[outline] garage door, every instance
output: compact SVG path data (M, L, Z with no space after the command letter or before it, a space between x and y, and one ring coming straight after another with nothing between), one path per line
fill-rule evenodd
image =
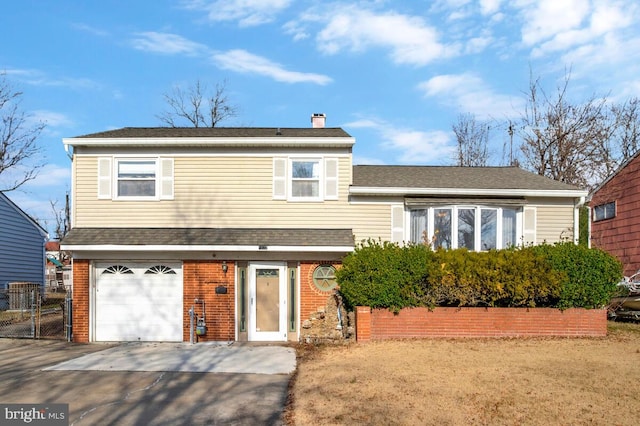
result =
M96 265L95 320L95 341L183 341L183 284L181 263L135 263L114 262Z

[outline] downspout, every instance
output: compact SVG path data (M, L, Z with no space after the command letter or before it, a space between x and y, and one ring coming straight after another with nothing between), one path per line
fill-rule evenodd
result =
M578 244L579 243L579 239L580 209L585 203L585 197L583 196L581 197L580 197L577 204L574 204L574 244ZM588 235L590 236L590 231Z

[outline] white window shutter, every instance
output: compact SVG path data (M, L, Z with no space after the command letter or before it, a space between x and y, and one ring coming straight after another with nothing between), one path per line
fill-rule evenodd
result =
M391 208L391 242L400 243L404 242L404 205L392 205Z
M273 158L273 199L286 199L287 193L287 158Z
M338 199L338 158L325 158L325 199L336 200Z
M537 213L535 207L524 207L523 212L523 242L525 246L528 245L536 244L536 231Z
M171 158L160 158L160 199L174 199L174 160Z
M98 199L111 199L112 185L111 179L112 169L112 159L109 157L98 157Z

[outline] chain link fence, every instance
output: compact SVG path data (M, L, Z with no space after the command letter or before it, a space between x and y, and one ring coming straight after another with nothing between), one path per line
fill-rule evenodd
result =
M0 289L0 337L17 338L50 339L70 340L71 334L71 289L60 286L43 291L39 284L27 283L10 283L8 289Z

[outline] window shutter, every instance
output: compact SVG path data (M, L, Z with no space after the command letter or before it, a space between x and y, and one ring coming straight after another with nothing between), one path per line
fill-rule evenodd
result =
M174 199L174 160L171 158L160 158L160 199Z
M326 158L325 161L325 199L338 200L338 158Z
M400 243L404 241L404 205L391 205L391 242L395 242Z
M523 212L523 226L524 230L523 235L523 242L525 246L528 245L536 244L536 224L537 220L536 209L535 207L524 207Z
M112 184L111 183L112 163L112 159L109 157L98 157L98 199L110 199L111 197Z
M286 199L287 191L287 158L273 158L273 199Z

